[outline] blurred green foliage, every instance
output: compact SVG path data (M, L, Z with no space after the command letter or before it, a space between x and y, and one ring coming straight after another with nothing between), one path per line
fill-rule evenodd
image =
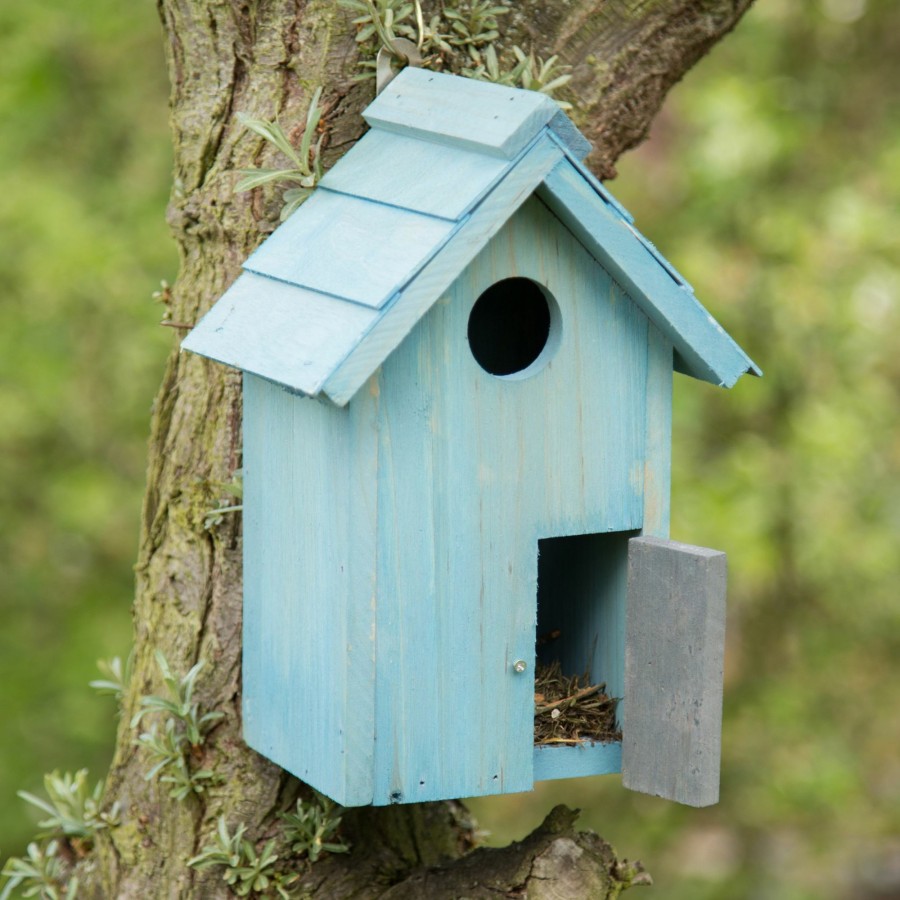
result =
M877 886L900 868L900 725L897 683L900 654L900 203L900 7L892 0L760 0L745 20L673 93L648 142L624 160L614 190L723 324L766 371L764 380L744 379L731 393L677 377L673 537L727 550L731 565L722 802L711 810L693 810L623 791L617 777L542 784L534 794L479 800L472 804L497 844L527 833L557 801L583 807L583 822L611 840L624 855L643 857L665 898L800 900L899 896ZM169 342L148 295L176 266L163 218L169 172L163 60L152 8L86 0L75 11L59 0L0 8L0 158L8 174L0 200L0 564L4 627L0 632L0 695L5 727L0 749L0 853L21 852L35 828L14 792L37 787L45 770L88 767L99 778L111 751L116 710L86 687L98 657L128 652L130 599L149 408Z
M45 771L88 767L94 780L102 777L110 759L116 719L115 703L87 688L99 657L127 654L131 633L130 611L150 408L172 334L157 325L162 313L149 297L162 278L173 279L177 257L164 220L171 166L167 118L167 88L160 32L152 4L123 4L114 0L45 2L0 4L0 192L0 607L4 621L0 634L0 857L22 852L39 816L16 797L16 789L39 790Z
M635 215L638 224L691 281L701 299L766 372L762 380L745 378L730 392L677 377L672 536L728 551L730 569L722 798L718 807L696 812L622 791L618 778L542 785L536 795L475 802L476 812L498 842L525 834L556 799L566 799L585 810L583 821L611 840L622 854L642 857L666 898L774 898L783 899L900 897L900 305L900 6L891 0L760 0L740 26L672 94L647 143L623 160L613 190Z

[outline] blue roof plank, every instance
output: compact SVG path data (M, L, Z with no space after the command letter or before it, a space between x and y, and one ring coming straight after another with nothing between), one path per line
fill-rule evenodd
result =
M598 202L597 192L568 160L550 172L537 194L594 256L671 341L681 358L686 374L715 384L731 388L743 373L762 374L756 366L688 290L674 278L668 266L661 266L657 252L651 250L630 223L614 213L607 204Z
M379 313L364 306L339 300L251 273L243 273L189 334L182 344L183 348L279 383L297 391L313 396L319 393L325 380L376 319Z
M492 187L510 165L509 161L469 150L441 145L399 134L372 129L326 175L320 185L330 190L353 195L429 215L457 220Z
M318 292L328 294L378 309L407 281L450 235L454 222L318 188L302 207L274 232L244 264L246 270Z
M505 159L512 159L531 141L540 129L554 118L559 111L558 105L547 95L415 68L409 66L396 77L364 112L364 118L374 128L401 133L438 143L475 150Z

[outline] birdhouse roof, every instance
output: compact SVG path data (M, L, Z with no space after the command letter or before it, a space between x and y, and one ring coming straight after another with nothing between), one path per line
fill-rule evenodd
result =
M326 175L310 198L246 260L242 274L186 338L182 347L312 396L323 394L344 406L472 260L529 196L535 192L674 344L676 369L701 379L730 388L743 373L760 371L696 299L690 286L634 227L632 218L581 163L591 147L557 105L545 95L409 67L399 74L363 113L371 129Z

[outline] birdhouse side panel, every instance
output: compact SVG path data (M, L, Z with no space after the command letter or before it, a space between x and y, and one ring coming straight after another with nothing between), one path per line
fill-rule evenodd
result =
M364 397L377 406L379 438L376 804L525 790L533 783L533 734L538 545L540 538L639 530L643 524L648 333L648 320L541 202L532 200L493 238L382 367ZM485 370L472 353L468 328L476 300L493 284L515 276L541 284L557 307L547 358L522 376L500 377ZM621 685L624 608L617 592L617 607L610 615L597 675Z
M356 418L362 407L350 410L291 394L264 380L247 375L244 384L244 610L243 703L245 740L255 749L343 805L371 803L374 730L374 622L373 599L375 452L373 432Z

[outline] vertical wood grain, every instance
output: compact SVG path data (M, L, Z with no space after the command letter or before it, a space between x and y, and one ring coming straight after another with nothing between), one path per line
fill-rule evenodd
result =
M623 784L629 788L697 807L718 802L721 736L725 611L726 557L722 552L641 536L630 541L628 585L629 598L625 664L626 683L622 757Z
M531 199L491 241L387 361L361 396L378 396L379 476L376 804L515 791L531 788L533 777L533 675L539 538L639 529L642 524L647 320L540 202ZM466 341L468 316L478 296L493 283L512 275L530 277L547 287L559 306L561 332L553 358L527 377L498 378L479 368ZM620 647L624 640L622 607L611 643ZM527 673L512 671L517 658L527 661ZM621 658L607 665L621 671Z
M245 740L252 747L344 805L371 803L373 789L374 695L374 631L373 588L375 448L372 431L354 419L359 413L291 394L254 376L245 376L244 475L245 486L243 707Z

